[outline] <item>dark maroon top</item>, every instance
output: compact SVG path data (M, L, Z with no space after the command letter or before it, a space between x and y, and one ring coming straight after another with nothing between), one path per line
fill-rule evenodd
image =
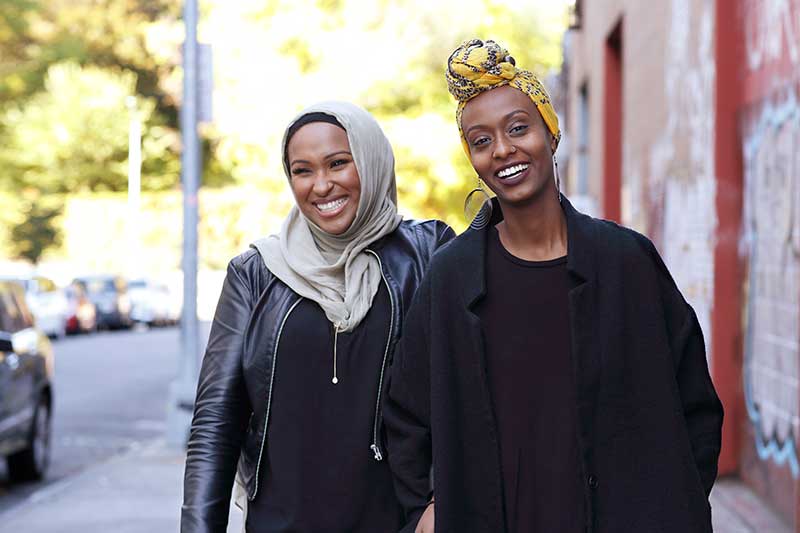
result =
M566 267L566 257L544 262L525 261L513 256L503 247L496 229L491 228L487 250L487 293L478 310L484 329L487 374L499 439L507 533L553 532L568 533L584 531L583 497L577 439L577 414L574 369L571 355L568 298L570 279Z

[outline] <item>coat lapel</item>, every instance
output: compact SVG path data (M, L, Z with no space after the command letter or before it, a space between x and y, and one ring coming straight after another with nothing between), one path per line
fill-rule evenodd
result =
M570 324L572 341L571 348L576 367L576 382L579 387L579 409L585 401L592 405L593 394L588 397L583 397L584 392L589 393L596 382L598 373L597 338L595 329L596 319L597 277L598 269L596 263L592 218L577 212L565 197L562 197L562 205L567 220L568 248L567 268L573 280L573 286L569 294Z
M484 489L486 495L482 503L482 508L473 510L482 514L479 523L488 526L505 523L502 500L502 486L500 448L486 371L485 345L481 320L475 309L486 293L486 253L489 229L502 219L502 213L496 198L492 198L493 209L491 220L485 228L478 230L470 228L463 234L458 261L462 303L468 329L469 348L462 354L476 378L473 382L479 385L473 398L481 414L479 418L486 440L484 444L488 445L488 449L481 446L487 453L483 457L486 476Z
M593 426L595 401L600 372L596 326L597 270L595 262L594 243L591 218L576 211L569 201L562 195L562 206L567 220L568 246L567 268L573 279L574 285L569 294L571 349L576 388L579 448L582 452L582 463L585 479L594 473L586 471L586 465L591 464Z
M576 388L579 439L583 465L591 464L593 424L596 392L600 374L595 314L596 310L597 271L592 219L576 210L566 198L562 196L562 208L566 217L568 237L567 269L573 279L573 287L569 293L571 347ZM489 229L503 219L497 200L492 198L493 212L489 225L482 230L468 229L462 236L461 252L458 261L463 303L470 331L470 340L473 347L470 354L471 361L480 377L482 402L485 407L488 425L487 436L494 447L497 455L486 460L494 461L499 476L500 460L495 423L491 408L491 401L486 374L485 348L480 317L475 312L476 306L486 294L486 257ZM500 478L492 480L499 488ZM502 509L492 509L502 516ZM586 478L593 472L584 472Z
M576 210L566 197L562 196L562 208L566 216L568 239L567 268L573 280L573 287L569 294L571 346L575 368L575 374L578 391L579 414L582 420L591 420L590 412L585 412L593 406L594 391L599 373L596 334L594 330L597 276L592 219ZM485 266L489 228L502 221L502 212L496 198L492 198L493 212L489 225L482 230L468 229L462 236L458 261L462 292L462 302L473 330L474 352L478 360L474 361L484 373L485 366L485 354L479 318L475 312L476 306L486 294Z
M492 216L488 225L482 229L477 230L470 227L462 234L461 253L459 259L460 271L462 278L460 285L463 289L462 295L464 304L470 313L486 293L485 263L489 229L502 220L502 213L496 198L491 199L492 207ZM488 209L485 205L483 209Z

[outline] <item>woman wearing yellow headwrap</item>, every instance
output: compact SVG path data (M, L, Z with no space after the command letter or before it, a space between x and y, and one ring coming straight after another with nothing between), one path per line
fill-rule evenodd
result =
M485 195L481 179L496 196L483 203L470 228L436 254L409 310L400 347L392 367L385 411L389 455L398 495L406 510L408 532L435 533L506 532L711 532L708 496L716 476L721 437L722 409L709 375L701 330L694 312L684 299L650 240L635 231L578 213L560 192L554 156L560 137L558 120L545 87L532 73L519 69L507 51L493 41L471 40L460 45L449 58L446 76L451 94L458 100L457 123L464 147L480 182L471 196ZM435 482L435 504L428 474L432 464Z

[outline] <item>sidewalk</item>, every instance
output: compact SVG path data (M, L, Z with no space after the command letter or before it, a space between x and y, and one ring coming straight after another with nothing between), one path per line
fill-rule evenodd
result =
M713 513L714 531L720 533L793 533L795 532L764 504L757 495L750 490L747 486L735 479L724 479L717 481L711 495L711 502Z
M145 533L178 532L184 455L182 451L169 448L160 439L144 446L140 446L93 467L76 476L42 489L18 507L0 516L0 533L103 533L111 531L115 533ZM780 522L746 486L734 480L722 480L716 484L711 498L715 533L793 533L789 527ZM240 533L242 514L233 505L228 533Z
M0 516L0 533L145 533L178 532L182 494L184 455L183 451L170 448L161 439L142 446L138 446L101 464L96 465L73 477L49 486L34 494L24 503ZM241 533L241 511L232 505L231 518L227 533Z

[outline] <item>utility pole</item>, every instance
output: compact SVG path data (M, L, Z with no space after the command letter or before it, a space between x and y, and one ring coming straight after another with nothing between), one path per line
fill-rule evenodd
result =
M181 320L181 347L179 359L178 377L170 385L167 421L167 441L174 446L186 446L193 411L199 356L197 305L197 237L198 213L198 189L201 166L197 125L198 121L198 53L197 34L198 12L197 0L185 0L184 9L185 40L183 51L183 99L180 113L182 137L181 175L183 192L183 308Z

